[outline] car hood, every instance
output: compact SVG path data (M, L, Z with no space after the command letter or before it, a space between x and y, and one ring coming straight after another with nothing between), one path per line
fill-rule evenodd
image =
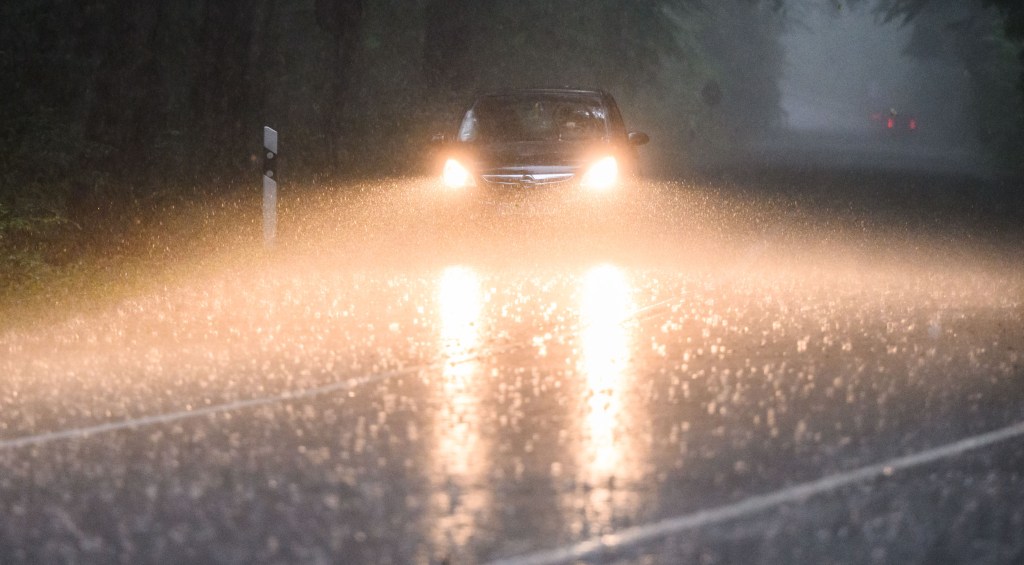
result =
M595 148L593 143L554 141L532 142L478 144L473 147L472 153L478 170L488 170L517 168L552 167L571 169L583 166L589 153Z

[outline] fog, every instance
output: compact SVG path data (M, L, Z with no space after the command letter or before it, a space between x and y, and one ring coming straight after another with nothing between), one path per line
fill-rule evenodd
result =
M0 12L0 260L0 563L378 563L524 565L528 563L1024 563L1024 177L980 178L996 155L1024 155L1021 128L1016 43L998 34L1011 22L979 6L1008 0L877 0L891 6L929 6L910 21L883 17L869 0L156 0L5 0ZM497 117L545 135L490 135L484 102L469 117L483 133L461 141L443 137L481 92L539 86L593 87L614 95L626 121L622 128L608 96L560 94ZM634 151L651 166L634 175ZM280 134L261 145L265 125Z
M964 74L948 64L912 59L905 52L913 37L913 24L902 25L896 22L881 22L877 14L867 9L839 10L829 9L808 11L804 25L793 26L781 39L788 59L780 85L782 106L788 127L799 130L860 131L873 129L869 114L892 109L902 113L913 112L921 118L922 126L934 137L952 137L952 132L960 130L970 101L970 85ZM961 141L975 141L963 135Z
M833 3L811 5L797 15L780 37L785 62L779 84L781 114L780 127L754 140L749 147L754 159L812 166L921 170L931 172L964 172L982 174L989 168L979 136L983 101L974 96L972 73L961 52L970 40L958 36L955 26L985 18L985 14L968 5L933 6L927 15L908 22L898 20L886 21L875 3L848 6ZM887 127L886 122L894 116L896 120Z
M804 25L795 26L782 37L787 59L780 85L782 106L788 127L799 130L857 131L867 129L870 123L865 113L869 106L884 108L897 104L897 94L906 91L914 64L901 55L901 49L909 38L909 30L893 25L878 25L873 15L865 10L840 12L835 10L816 10L809 12Z
M145 221L157 204L250 190L261 176L261 131L267 125L281 133L280 178L283 187L440 173L429 142L436 133L451 130L476 95L482 91L533 86L601 87L616 97L629 129L648 132L652 141L641 149L645 176L670 180L699 178L706 169L729 172L776 165L830 169L912 169L929 173L1019 170L1023 145L1018 25L1006 0L878 0L896 11L921 6L908 21L898 13L887 20L871 0L655 0L643 2L525 0L485 3L468 0L327 0L224 2L189 0L124 5L110 0L84 4L54 0L9 0L0 9L0 66L8 79L0 83L0 145L9 148L0 163L0 257L17 257L0 275L73 260L83 249L120 240ZM889 110L916 118L917 130L889 132L879 120Z

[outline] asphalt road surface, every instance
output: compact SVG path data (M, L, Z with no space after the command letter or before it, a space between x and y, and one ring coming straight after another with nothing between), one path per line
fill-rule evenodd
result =
M615 197L472 203L426 179L403 179L282 193L281 234L273 251L228 242L208 255L197 254L127 299L1 329L0 352L0 563L638 563L1024 563L1024 246L999 189L966 178L879 174L749 174L720 181L644 182Z

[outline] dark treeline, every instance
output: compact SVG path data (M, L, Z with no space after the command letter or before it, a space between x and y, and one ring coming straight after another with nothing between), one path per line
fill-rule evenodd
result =
M627 116L690 156L728 146L737 136L778 119L777 79L781 71L780 20L772 2L675 0L565 0L561 1L381 0L8 0L0 10L0 45L2 142L0 204L7 211L38 204L75 219L113 202L137 201L181 185L220 188L257 177L260 127L266 123L282 131L283 165L293 179L321 175L412 172L422 166L419 157L431 132L447 126L476 90L549 84L595 86L611 90L627 108L644 108ZM706 97L708 86L725 96Z
M1020 156L1024 150L1024 34L1024 4L1018 0L876 0L873 8L883 21L913 26L912 38L903 52L921 65L940 65L969 79L973 102L966 125L971 135L977 137L1004 166L1021 168ZM921 95L940 100L945 94L938 87ZM870 0L855 0L852 5L871 4Z
M424 146L431 133L450 126L476 90L553 84L608 88L619 100L631 124L652 134L668 157L691 163L729 150L746 135L776 125L781 120L778 81L785 67L779 37L802 0L495 0L89 0L5 0L0 10L0 188L0 249L31 246L45 226L80 226L90 219L122 221L123 209L193 187L206 191L256 185L259 173L260 131L266 123L282 132L282 173L292 180L377 173L393 174L421 172ZM920 6L946 0L894 0L880 5L896 17L917 18ZM1003 14L1016 5L1003 2Z

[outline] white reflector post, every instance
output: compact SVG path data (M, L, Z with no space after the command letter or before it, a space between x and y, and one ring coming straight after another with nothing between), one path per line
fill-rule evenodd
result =
M265 152L263 163L263 230L265 246L269 247L273 245L276 235L277 213L277 192L276 169L276 159L278 151L278 132L270 127L264 126L263 139Z

